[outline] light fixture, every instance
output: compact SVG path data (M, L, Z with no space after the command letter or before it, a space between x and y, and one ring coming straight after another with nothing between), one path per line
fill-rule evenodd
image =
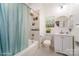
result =
M62 10L63 6L63 5L61 5L60 7Z
M64 5L65 4L59 4L60 8L63 9Z
M56 10L55 10L57 15L61 16L66 14L68 11L67 11L69 7L68 6L67 4L63 3L64 4L61 3L57 5Z

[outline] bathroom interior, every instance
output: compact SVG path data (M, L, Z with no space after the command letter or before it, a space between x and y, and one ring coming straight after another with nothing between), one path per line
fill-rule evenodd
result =
M0 56L79 56L79 4L73 3L0 3Z

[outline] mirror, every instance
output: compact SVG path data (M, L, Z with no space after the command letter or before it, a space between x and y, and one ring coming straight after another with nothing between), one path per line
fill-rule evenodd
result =
M59 22L60 27L67 27L68 25L68 17L64 16L59 16L61 17L57 17L56 21L60 21Z

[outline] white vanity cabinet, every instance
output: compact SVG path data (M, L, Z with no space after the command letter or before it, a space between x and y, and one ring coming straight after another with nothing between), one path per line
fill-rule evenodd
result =
M54 34L53 36L54 42L54 46L55 52L64 53L62 54L67 54L69 49L70 50L72 51L70 52L72 56L73 54L72 55L73 49L73 41L72 36L61 34Z

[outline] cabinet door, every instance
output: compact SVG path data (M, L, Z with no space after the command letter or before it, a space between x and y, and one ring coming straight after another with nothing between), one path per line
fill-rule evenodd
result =
M72 48L72 37L66 36L64 36L63 41L63 50L73 49Z
M58 35L54 35L54 42L55 52L63 51L62 50L62 40L60 36Z
M63 38L62 46L63 44L62 49L63 47L62 52L63 53L69 55L73 55L73 46L72 41L72 37L67 36L63 36L62 40Z

